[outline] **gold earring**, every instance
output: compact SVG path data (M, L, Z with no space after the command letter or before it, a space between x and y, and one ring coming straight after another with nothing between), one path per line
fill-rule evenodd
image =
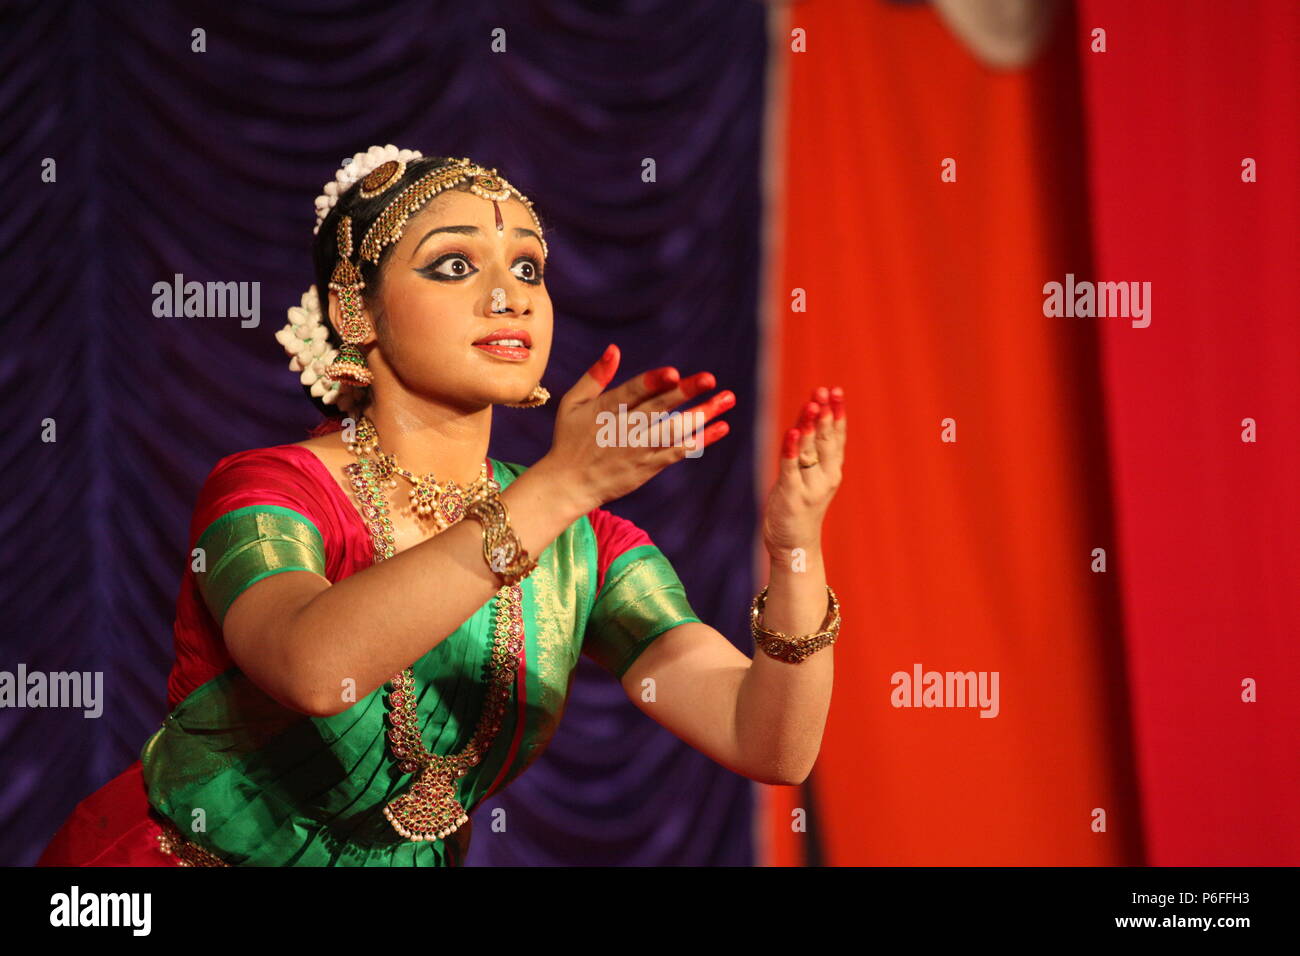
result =
M328 287L338 293L341 316L337 330L344 342L337 355L326 370L326 377L361 387L369 387L373 381L373 375L358 345L369 335L370 326L363 309L360 292L365 286L358 267L351 262L352 244L350 216L344 216L339 223L337 237L339 258Z
M538 407L545 404L549 400L550 392L539 383L522 402L514 403L510 402L504 403L507 407L524 408L529 408Z

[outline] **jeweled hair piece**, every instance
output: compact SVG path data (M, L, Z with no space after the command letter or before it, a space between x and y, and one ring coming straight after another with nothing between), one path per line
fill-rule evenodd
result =
M528 211L535 224L545 257L549 258L549 250L539 221L531 201L493 169L487 169L465 157L431 171L402 190L376 218L361 241L359 247L360 257L377 264L384 248L399 241L410 218L438 194L469 180L471 192L487 200L505 201L512 195L518 198ZM388 185L400 178L400 174L388 180ZM370 194L379 195L381 189Z

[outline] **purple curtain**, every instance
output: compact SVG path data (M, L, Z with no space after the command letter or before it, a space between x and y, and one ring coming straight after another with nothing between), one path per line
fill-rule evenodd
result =
M312 200L346 155L385 142L496 165L536 202L547 225L558 336L544 382L558 398L612 340L626 356L618 378L670 362L686 373L708 368L739 397L730 435L698 460L680 463L610 509L642 525L676 565L697 613L748 650L745 614L752 594L751 537L757 514L752 479L760 219L759 173L766 47L763 5L728 2L361 3L300 1L256 4L12 3L4 7L0 64L4 157L2 234L5 348L0 351L0 382L12 410L0 435L4 450L2 670L103 672L104 710L98 720L67 709L0 709L0 864L31 864L76 802L129 765L164 715L171 631L191 510L201 481L218 458L240 449L300 440L317 419L272 335L309 283ZM560 730L545 758L476 815L472 864L751 864L751 785L678 741L631 705L609 676L584 659ZM239 318L155 318L152 286L179 273L187 280L260 283L260 324L245 328ZM553 410L499 410L490 454L531 464L549 448ZM506 833L488 826L494 806L506 808ZM658 182L642 182L642 159L655 158ZM205 51L195 51L194 29L204 30Z

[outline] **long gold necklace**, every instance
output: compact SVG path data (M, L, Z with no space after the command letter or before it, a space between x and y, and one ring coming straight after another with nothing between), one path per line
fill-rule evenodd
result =
M457 782L486 755L501 727L521 663L524 641L521 586L516 584L501 587L493 599L494 638L493 651L487 665L485 702L470 742L457 754L439 755L425 748L420 733L413 669L409 666L388 681L387 704L389 708L388 748L402 773L417 775L404 795L389 802L382 811L398 834L413 841L442 840L470 819L457 794ZM345 467L371 535L375 563L395 554L394 539L384 485L389 484L379 475L393 473L397 462L379 451L374 425L370 422L366 448L355 442L347 446L359 459ZM474 496L500 491L495 477L469 486ZM460 518L467 502L462 500Z

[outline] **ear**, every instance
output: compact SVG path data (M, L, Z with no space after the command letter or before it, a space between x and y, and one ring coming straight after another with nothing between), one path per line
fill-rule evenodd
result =
M341 336L341 307L337 292L331 288L328 294L329 321L332 328ZM373 320L368 309L365 308L363 298L363 313L366 317L368 329L367 335L359 345L369 345L375 342L377 338Z

